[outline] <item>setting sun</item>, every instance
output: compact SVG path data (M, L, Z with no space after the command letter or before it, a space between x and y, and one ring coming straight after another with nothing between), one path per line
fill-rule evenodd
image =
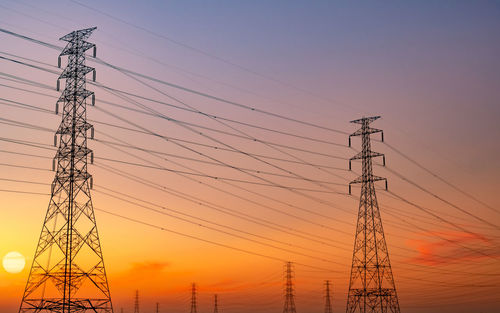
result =
M19 273L24 269L25 265L25 257L21 254L18 252L13 251L6 254L3 258L3 266L6 271L13 274Z

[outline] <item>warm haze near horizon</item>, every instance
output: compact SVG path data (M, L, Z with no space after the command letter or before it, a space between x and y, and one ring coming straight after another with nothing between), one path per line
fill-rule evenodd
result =
M222 312L280 312L283 305L283 260L295 262L296 311L306 313L324 311L324 279L333 282L333 312L345 311L360 189L354 186L352 196L347 195L348 183L360 174L360 162L353 162L353 171L348 171L348 159L360 150L360 138L354 138L352 148L347 147L348 135L358 128L349 121L365 116L382 115L372 126L384 130L385 144L374 134L373 150L386 154L387 167L374 166L375 175L388 178L389 190L435 214L438 218L395 198L378 183L377 193L401 310L405 313L441 313L494 312L500 309L500 220L499 177L500 95L500 3L495 1L422 1L366 3L327 1L106 1L0 1L0 6L0 28L62 47L59 38L76 29L98 27L89 40L97 45L98 57L114 65L168 82L272 113L337 130L333 132L260 113L144 79L138 81L90 59L88 64L97 68L97 83L155 100L134 99L217 140L209 139L167 120L138 113L134 105L98 86L87 86L96 93L96 107L88 107L88 118L94 121L97 141L89 141L97 160L88 170L94 176L93 203L115 312L133 312L135 289L140 291L141 312L154 312L157 301L161 312L188 312L191 282L199 285L199 312L213 311L213 294L218 294ZM12 313L18 311L50 195L53 138L61 116L23 108L23 103L53 111L59 93L55 90L57 75L7 60L16 60L56 71L58 51L0 31L0 139L0 160L0 257L15 251L27 258L22 272L0 270L0 312ZM299 191L277 188L227 166L215 165L213 158L240 168L255 170L255 175ZM233 130L206 116L183 110L179 100L200 111L235 121ZM182 142L189 150L157 137L141 133L123 119ZM139 150L117 149L102 143L115 140L163 153L152 155ZM266 162L220 148L228 146L266 158ZM108 166L141 178L133 180L109 171ZM12 140L31 141L46 148L15 144ZM243 214L264 220L259 224L235 216ZM37 125L38 129L22 127L8 120ZM183 236L179 233L222 244L226 247ZM286 172L322 182L316 184ZM277 228L265 227L267 221L281 225ZM238 131L259 139L250 141ZM226 246L253 252L248 254ZM26 84L26 79L42 85ZM203 175L178 175L187 172Z

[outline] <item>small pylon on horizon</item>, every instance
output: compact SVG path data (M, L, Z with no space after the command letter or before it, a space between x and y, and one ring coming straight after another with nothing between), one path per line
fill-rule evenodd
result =
M216 293L214 296L214 313L218 313L218 296Z
M284 306L283 313L296 313L296 309L294 301L294 297L293 274L293 269L292 262L287 262L285 266L286 267L285 274L285 301Z
M194 283L192 283L191 294L191 313L197 313L197 307L196 288L196 284Z
M134 313L139 313L139 292L137 289L135 294L134 309Z
M327 280L325 282L325 313L332 313L331 299L330 290L330 282L331 281Z

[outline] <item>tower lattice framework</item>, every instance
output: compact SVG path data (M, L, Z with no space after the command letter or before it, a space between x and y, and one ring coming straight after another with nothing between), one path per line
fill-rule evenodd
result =
M134 303L134 313L140 313L140 308L139 310L140 306L139 295L139 290L136 290L135 294Z
M218 313L219 312L218 307L218 296L216 293L214 296L214 313Z
M349 147L351 143L351 136L362 136L362 151L349 160L349 169L351 169L351 160L362 159L362 175L349 184L349 192L351 192L351 184L362 184L354 246L346 313L384 313L388 312L395 313L400 313L400 309L394 281L390 263L388 251L374 185L374 181L385 181L387 190L387 179L373 175L372 164L372 157L382 157L385 166L385 155L371 150L370 134L381 132L383 142L383 130L372 128L368 125L381 117L379 116L356 119L350 123L360 124L361 128L349 136Z
M294 300L294 296L293 273L293 265L291 262L287 262L285 268L286 266L285 273L285 300L284 304L283 313L296 313L296 309Z
M191 294L191 313L197 313L197 299L196 295L197 291L196 288L196 284L194 283L192 283Z
M325 313L332 313L331 299L330 290L330 282L331 281L327 280L325 282Z
M68 56L68 64L57 80L58 91L60 79L65 79L65 87L56 105L56 114L59 110L59 104L63 104L62 113L62 120L54 138L54 145L58 144L58 149L54 158L53 167L56 174L51 186L51 196L21 304L18 312L57 312L66 313L79 312L109 313L113 312L111 300L91 197L92 178L87 170L89 158L93 160L93 153L87 146L87 131L93 132L93 126L86 121L86 104L89 97L94 101L94 93L86 89L86 75L93 71L95 81L95 69L86 65L85 51L93 48L95 58L95 45L86 41L96 27L74 31L59 39L68 42L59 57L59 67L61 56Z

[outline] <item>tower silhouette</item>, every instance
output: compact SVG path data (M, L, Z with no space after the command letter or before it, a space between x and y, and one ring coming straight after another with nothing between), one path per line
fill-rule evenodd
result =
M216 293L214 296L214 313L218 313L218 296Z
M330 282L331 281L327 280L325 282L325 313L332 313L331 301L330 290Z
M383 313L387 312L396 313L400 312L399 304L392 272L383 228L374 185L374 181L385 181L387 190L387 182L386 178L374 176L372 169L372 158L382 156L385 166L385 156L380 153L371 151L370 134L381 132L383 142L383 130L372 128L368 125L381 116L374 116L351 121L351 123L361 124L361 128L349 136L349 146L351 146L351 136L362 136L362 151L349 160L349 169L351 169L351 160L362 159L362 175L349 184L349 193L351 193L351 184L362 183L355 239L346 312L351 313L357 312L362 313Z
M140 291L136 290L134 301L134 313L139 313L140 309L139 311L139 292Z
M59 67L61 56L68 56L68 64L57 80L58 91L60 79L65 79L65 88L56 104L56 113L58 113L59 103L63 103L62 120L54 139L54 144L58 143L58 149L53 161L55 176L51 186L51 196L20 307L19 312L96 312L101 313L113 312L111 300L90 192L92 185L92 176L87 172L88 159L93 160L93 153L87 146L87 131L93 132L93 126L86 121L86 106L88 96L94 101L94 93L86 89L86 74L93 72L95 81L95 69L85 65L86 57L85 52L93 47L95 56L95 45L86 41L96 27L74 31L59 39L68 42L59 57Z
M196 284L194 283L192 283L191 294L191 313L197 313L197 307L196 290Z
M296 313L296 310L294 300L294 290L293 279L293 267L291 262L287 262L285 266L286 267L285 274L285 301L284 306L283 313Z

